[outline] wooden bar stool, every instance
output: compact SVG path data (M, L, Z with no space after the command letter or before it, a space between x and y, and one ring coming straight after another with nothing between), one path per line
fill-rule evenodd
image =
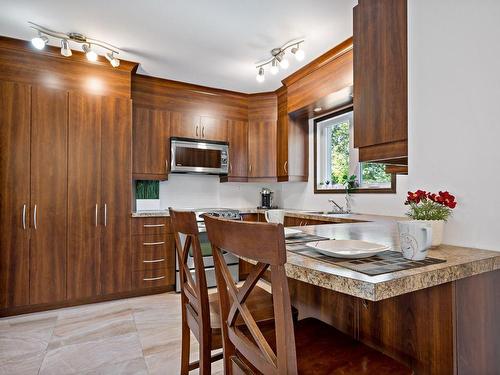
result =
M211 373L211 363L222 358L222 352L212 355L212 351L222 348L221 320L219 310L219 293L208 293L202 253L199 238L199 232L194 212L178 211L169 208L174 233L178 260L182 311L182 338L181 361L181 374L185 374L194 369L199 368L202 375ZM268 325L274 321L274 315L272 295L263 289L256 286L256 291L247 302L247 306L251 309L259 324ZM190 330L199 342L199 361L190 363ZM193 257L195 273L193 277L187 264L188 255L191 251ZM181 239L181 235L185 236L184 244ZM236 324L245 324L241 320Z
M412 374L413 372L404 365L340 332L333 327L313 318L302 319L294 326L292 320L287 279L285 274L286 252L283 225L276 224L237 222L206 216L205 221L209 239L212 245L215 264L221 316L224 325L222 326L225 374L344 374ZM274 325L261 327L256 324L254 315L248 307L248 298L257 281L268 268L270 270L275 322ZM221 249L257 262L253 268L241 289L235 288L229 269L223 261ZM241 317L246 325L235 324Z

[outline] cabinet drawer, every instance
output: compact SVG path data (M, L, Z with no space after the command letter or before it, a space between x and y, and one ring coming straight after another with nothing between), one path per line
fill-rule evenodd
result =
M164 268L170 269L174 267L175 263L173 243L171 235L144 235L142 236L134 236L133 241L133 270L150 270Z
M174 285L174 273L166 268L161 269L136 271L132 273L132 282L135 289L142 289L154 287Z
M141 218L133 218L132 223L132 235L153 235L171 233L170 223L170 219L166 217L143 217Z

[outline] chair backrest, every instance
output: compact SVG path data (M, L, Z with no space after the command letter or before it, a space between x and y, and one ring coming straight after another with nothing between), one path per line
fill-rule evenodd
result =
M249 368L243 368L245 361L240 361L241 357L263 374L297 374L295 344L290 299L284 265L286 261L286 252L283 225L270 223L256 223L227 220L204 215L208 236L212 246L215 265L221 312L224 353L229 358L235 358L231 364L237 367L234 372L247 372ZM275 328L276 351L274 351L261 330L246 303L247 298L261 277L267 269L270 269ZM256 263L241 288L237 289L228 267L223 258L223 251L227 251ZM235 324L239 315L244 321L245 325Z
M199 341L204 340L210 343L211 330L210 323L210 311L207 286L202 253L199 238L199 232L196 220L196 216L194 212L186 211L177 211L170 208L169 209L174 235L179 268L179 277L183 315L187 314L187 321L189 326ZM194 279L191 273L187 262L190 249L193 256L195 275ZM184 242L180 237L184 237Z

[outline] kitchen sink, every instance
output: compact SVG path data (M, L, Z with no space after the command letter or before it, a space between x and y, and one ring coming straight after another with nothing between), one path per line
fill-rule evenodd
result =
M354 215L356 214L350 213L339 213L332 211L304 211L305 213L314 214L326 215L330 216L339 217L344 217Z

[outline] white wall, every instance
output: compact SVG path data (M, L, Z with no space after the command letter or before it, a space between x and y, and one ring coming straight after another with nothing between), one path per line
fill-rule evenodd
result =
M458 204L454 216L445 227L445 243L489 249L500 250L500 160L500 2L496 0L409 0L409 187L413 189L449 190L457 196Z
M314 171L313 148L314 142L313 123L312 119L309 123L309 180L307 183L303 182L287 183L282 184L282 201L283 207L290 208L322 210L329 210L331 206L327 199L333 199L340 205L345 206L344 194L313 194L314 182ZM352 194L352 206L353 212L390 215L403 216L406 210L403 204L407 191L407 176L398 176L396 185L397 189L397 194Z
M161 208L165 209L170 206L176 208L200 208L215 207L244 208L257 207L260 203L260 191L262 187L268 187L275 192L275 198L280 204L280 199L281 185L276 183L272 184L260 183L220 183L217 176L202 175L170 174L169 180L160 183L160 200Z

